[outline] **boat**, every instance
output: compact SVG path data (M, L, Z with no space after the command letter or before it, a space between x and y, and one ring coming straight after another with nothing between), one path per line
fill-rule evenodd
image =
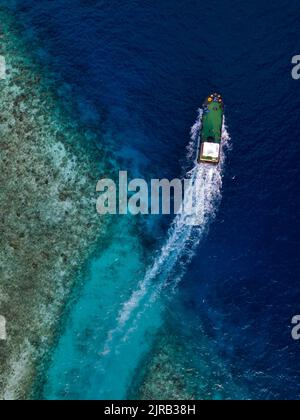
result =
M202 125L200 143L198 158L198 163L204 162L205 163L218 164L220 160L221 149L222 131L224 112L224 104L222 96L216 93L208 96L203 105Z

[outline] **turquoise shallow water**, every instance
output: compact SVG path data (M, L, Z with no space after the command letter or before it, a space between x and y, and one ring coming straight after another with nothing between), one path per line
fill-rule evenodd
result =
M60 398L98 398L102 395L108 397L112 395L118 396L124 394L124 381L119 381L119 375L114 375L115 382L110 382L108 370L106 373L110 386L101 390L95 378L102 377L101 351L109 330L114 326L117 312L121 303L129 297L132 289L136 287L137 279L142 275L144 268L143 256L141 245L131 231L131 221L125 220L113 227L111 233L113 240L108 242L108 246L101 250L101 256L93 260L90 265L88 277L71 312L58 346L53 355L53 363L47 376L48 380L43 394L45 398L53 399ZM121 371L122 365L117 364L116 368Z
M108 247L101 251L101 256L92 262L89 275L77 301L71 309L70 316L64 331L60 337L58 346L53 355L42 398L51 399L63 398L72 399L125 399L131 390L130 386L132 382L138 382L140 373L139 366L152 348L155 337L162 325L167 296L171 302L176 291L177 285L183 277L185 270L195 253L197 246L207 229L208 225L216 210L220 199L223 163L218 167L207 167L203 165L196 165L187 175L193 183L197 180L202 181L203 195L197 198L197 222L195 227L188 222L189 218L185 215L176 216L161 247L153 256L151 262L143 260L142 243L135 225L139 221L132 216L122 218L118 217L111 233L113 239ZM198 118L193 128L187 155L195 159L201 124ZM230 139L224 127L223 141L225 145Z

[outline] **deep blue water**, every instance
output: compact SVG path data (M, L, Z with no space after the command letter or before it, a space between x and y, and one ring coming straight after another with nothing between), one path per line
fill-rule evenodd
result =
M71 86L83 121L86 125L100 126L120 165L124 165L124 156L132 169L146 177L150 173L160 177L180 175L186 146L189 141L189 130L196 117L196 112L206 94L216 90L222 92L226 103L226 119L231 137L232 149L228 154L223 182L222 201L208 234L199 245L196 254L178 288L178 293L169 308L169 326L188 349L196 349L200 339L197 326L201 325L212 345L214 353L218 355L244 394L244 398L300 398L300 344L291 339L291 318L300 312L299 263L298 242L299 234L299 177L300 128L298 113L300 102L300 83L291 79L291 58L299 52L300 12L297 0L239 2L187 0L183 1L59 0L22 1L6 2L24 27L24 36L39 41L40 48L33 52L57 73L60 79Z

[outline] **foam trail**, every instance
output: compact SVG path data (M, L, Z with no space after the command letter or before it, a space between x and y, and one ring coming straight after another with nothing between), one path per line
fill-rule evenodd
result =
M225 125L224 120L222 134L222 152L220 164L216 166L195 163L195 165L191 171L187 173L186 178L191 180L191 188L186 195L186 200L193 200L195 207L195 214L191 216L184 214L177 215L169 229L167 241L161 249L153 264L148 270L144 278L140 283L137 289L123 306L119 314L117 321L118 325L117 328L109 333L109 337L104 350L104 354L109 353L109 344L115 332L122 330L141 303L146 296L148 303L144 303L147 307L152 302L163 288L169 284L168 281L174 267L181 257L185 257L185 263L175 278L172 279L174 289L184 274L184 269L191 260L197 247L203 236L210 222L215 216L218 203L221 197L222 179L222 171L225 159L225 155L224 150L228 147L230 138ZM187 148L187 159L190 161L196 154L200 137L201 129L201 121L203 113L202 108L198 112L198 117L191 129L191 141ZM196 181L198 184L198 188L194 189ZM152 289L149 297L149 289L152 285ZM196 191L197 197L194 196Z
M178 284L182 278L194 255L198 246L207 230L209 225L215 217L221 197L222 181L222 173L225 161L225 152L229 145L230 137L227 130L224 119L222 131L222 152L220 164L216 166L197 163L196 153L199 145L201 129L202 109L200 109L198 118L191 129L191 141L188 147L188 159L196 155L195 165L192 170L187 173L185 178L191 180L191 187L186 193L185 201L193 201L194 211L192 216L184 213L176 216L169 230L167 242L162 248L153 265L147 272L138 289L124 305L119 315L117 327L121 330L140 306L140 312L133 317L133 327L129 328L129 333L134 330L141 316L154 301L164 288L168 288L174 292ZM176 268L176 273L172 272L179 261L181 266ZM128 339L128 334L124 337Z
M167 239L165 243L157 254L153 264L147 271L143 279L131 296L129 300L124 303L118 315L116 327L109 332L102 353L102 370L103 376L115 363L115 358L120 356L122 346L126 343L136 341L137 348L143 342L147 331L155 329L155 319L159 318L162 308L159 297L164 289L167 292L162 294L166 296L176 289L195 253L198 245L206 232L209 225L215 216L221 196L222 180L222 172L225 160L225 150L228 146L230 138L226 129L224 120L222 134L222 147L220 164L216 166L195 163L193 169L186 174L185 178L190 180L191 186L186 194L185 200L193 201L195 213L191 216L185 213L176 216L168 232ZM196 122L191 130L191 141L187 149L187 158L190 163L194 155L196 157L200 137L202 110L199 110L199 115ZM195 186L196 182L198 186L195 196ZM104 383L101 389L105 389ZM122 351L123 358L125 353ZM134 356L132 353L131 361ZM127 377L131 376L127 373Z

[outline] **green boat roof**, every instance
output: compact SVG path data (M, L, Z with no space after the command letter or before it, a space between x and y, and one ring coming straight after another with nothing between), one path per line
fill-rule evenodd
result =
M214 143L221 143L222 127L223 121L224 105L221 96L217 94L213 94L207 98L204 104L204 111L202 119L202 137L201 135L202 142L206 141Z

